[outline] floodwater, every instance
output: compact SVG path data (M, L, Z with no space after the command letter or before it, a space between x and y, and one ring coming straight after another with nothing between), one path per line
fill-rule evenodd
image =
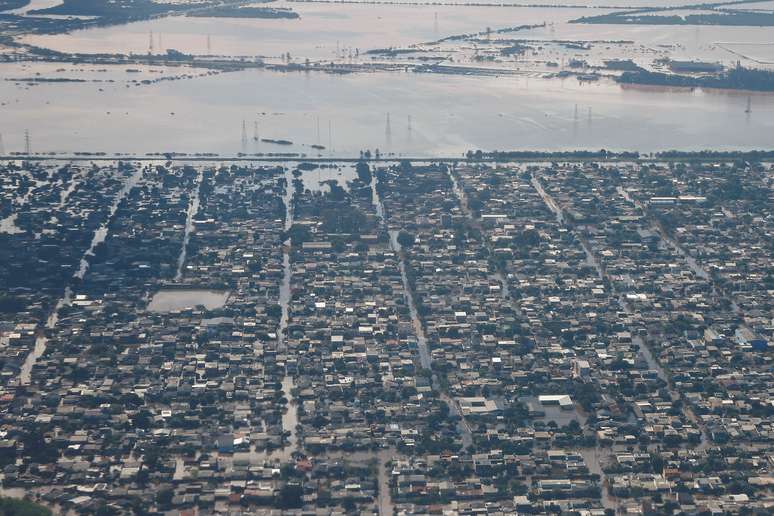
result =
M179 257L177 271L175 277L175 281L179 281L183 275L183 268L185 264L187 254L187 250L191 234L194 229L193 220L199 210L200 200L200 189L203 177L203 170L200 169L196 181L196 186L190 200L186 220L184 238Z
M741 60L743 65L757 67L761 65L774 64L774 44L771 27L695 26L677 26L598 24L562 24L518 32L518 38L545 40L594 41L615 41L626 40L635 42L640 48L642 52L653 53L665 48L671 48L673 59L718 61L730 66ZM578 57L584 57L582 51Z
M362 149L380 149L383 154L423 157L460 156L469 149L598 149L654 151L669 149L744 149L771 148L774 131L774 95L752 95L752 113L745 113L749 94L632 87L624 88L606 81L583 85L574 79L551 80L525 76L448 76L399 72L360 74L342 76L314 73L252 70L130 88L121 83L103 84L48 83L24 89L0 80L0 115L7 129L3 136L7 152L24 150L24 128L29 128L34 152L94 152L143 154L149 152L212 152L220 154L298 152L316 156L318 118L325 156L356 157ZM242 121L258 121L261 138L289 139L294 145L284 146L252 141L241 142ZM392 131L385 131L389 112Z
M29 11L49 8L63 3L59 0L31 0L28 4L19 8L7 11L6 10L6 14L12 14L23 15L28 13Z
M271 7L288 7L299 13L300 19L217 19L175 16L114 27L88 29L60 35L36 35L23 38L24 42L65 52L110 52L144 54L149 51L152 37L154 52L164 52L169 48L196 55L231 55L276 57L289 53L293 59L326 60L368 49L401 46L435 40L452 35L483 31L489 26L496 28L551 22L562 23L581 16L609 12L597 9L509 8L492 8L460 6L327 4L276 2Z
M162 289L153 296L148 306L148 310L152 312L164 313L202 306L209 310L217 309L225 305L229 295L229 291L224 291L200 289Z
M618 11L621 7L676 6L691 4L687 1L651 0L598 0L582 2L554 0L541 6L509 5L497 6L475 5L390 5L295 2L280 1L272 5L292 9L301 15L297 20L169 17L117 26L93 28L54 35L27 35L20 41L64 52L145 54L150 51L161 53L172 49L196 55L260 57L274 62L289 55L294 62L322 62L351 59L368 60L364 52L368 49L410 46L452 36L526 25L546 25L541 28L509 34L508 37L543 40L596 41L632 41L637 49L632 57L639 61L637 54L653 57L667 47L673 51L672 58L717 61L730 65L739 60L746 66L765 66L774 64L774 45L769 27L590 24L574 24L568 22L586 16L596 16ZM699 13L703 10L669 11L669 14ZM579 51L575 57L589 58L588 52ZM746 9L766 4L739 5ZM549 7L551 3L575 7Z
M216 74L191 67L80 65L57 63L2 63L0 76L8 79L36 77L96 81L29 84L12 80L0 81L0 110L7 152L24 150L24 130L29 128L33 152L92 152L142 154L150 152L215 153L228 156L244 153L300 153L309 156L357 157L360 151L380 149L382 156L453 157L472 149L493 150L518 149L545 150L594 149L654 151L673 149L751 150L771 147L774 139L774 95L617 85L608 79L583 84L574 79L545 79L534 69L507 75L491 64L492 73L482 77L462 70L458 75L387 72L334 75L312 72L278 72L258 70ZM551 59L579 58L594 63L623 52L636 61L649 63L666 53L673 58L700 59L765 67L774 62L774 44L769 27L591 25L567 23L580 16L604 14L610 6L686 5L685 0L593 0L587 9L515 6L401 5L277 2L300 13L300 20L223 19L172 17L56 35L26 35L22 41L66 52L114 52L146 54L151 46L156 54L170 48L199 55L268 56L271 62L290 53L292 61L371 62L367 49L408 46L455 35L547 22L545 27L501 35L520 39L562 41L594 41L593 49L544 50ZM292 141L292 145L281 145L241 138L243 121L263 138ZM625 40L633 42L622 47L608 42ZM194 78L155 81L187 75ZM749 96L753 111L745 113ZM137 85L144 78L153 84Z
M0 220L0 233L11 234L11 235L25 232L16 225L16 220L18 216L18 213L14 213Z

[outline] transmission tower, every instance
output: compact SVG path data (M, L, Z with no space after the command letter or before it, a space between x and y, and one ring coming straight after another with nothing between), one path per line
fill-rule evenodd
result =
M150 30L149 35L149 47L148 54L151 55L154 53L153 33Z
M5 155L5 150L3 142L2 133L0 133L0 156Z
M391 129L390 116L389 111L386 116L385 135L385 137L388 142L391 140Z
M29 130L25 130L25 153L27 156L31 155L31 142L30 137Z

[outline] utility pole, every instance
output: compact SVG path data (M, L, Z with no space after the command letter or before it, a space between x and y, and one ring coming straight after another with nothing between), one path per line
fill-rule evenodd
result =
M0 133L0 156L5 155L5 150L2 135L2 133Z
M25 130L25 153L27 156L31 155L31 144L29 130Z
M244 120L242 122L242 143L243 147L246 147L247 143L247 139L246 124Z
M390 116L389 111L386 116L385 136L388 143L391 139L391 129Z
M149 47L148 54L151 55L154 53L153 35L153 31L149 31Z

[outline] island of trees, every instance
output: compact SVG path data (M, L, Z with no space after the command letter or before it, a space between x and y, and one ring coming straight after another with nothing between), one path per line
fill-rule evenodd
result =
M208 9L191 11L186 15L194 17L243 18L272 19L296 19L300 17L297 12L284 8L246 7L223 5Z
M617 80L621 84L636 84L675 87L694 87L725 89L749 90L754 91L774 91L774 72L766 70L746 68L738 66L717 75L692 76L654 72L645 70L631 71L624 72Z

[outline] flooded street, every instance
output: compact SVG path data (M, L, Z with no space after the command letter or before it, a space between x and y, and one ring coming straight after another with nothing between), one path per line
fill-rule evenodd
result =
M283 431L289 432L288 443L286 450L289 455L298 450L298 441L296 428L298 424L298 408L292 395L292 391L295 387L293 378L289 375L286 375L282 382L282 391L288 402L287 409L282 416L282 423Z
M417 345L420 364L424 369L431 370L431 357L427 341L409 282L406 270L406 258L398 239L399 231L396 229L389 229L388 231L390 246L392 250L398 258L398 264L404 292L409 309L412 323L417 339ZM378 180L374 174L371 183L372 198L377 215L383 225L386 224L384 216L384 207L378 192L377 184Z
M45 352L48 340L47 332L54 329L59 319L59 309L70 304L72 293L70 287L66 287L64 296L59 300L49 316L43 328L38 329L33 350L28 354L19 371L19 384L23 386L30 385L33 367L37 361Z
M193 221L199 210L200 198L200 189L203 178L203 169L200 169L196 181L196 185L192 194L187 212L183 242L180 254L178 260L177 270L174 280L179 282L183 275L183 268L185 264L187 249L193 227Z
M593 448L581 448L576 451L583 457L586 464L589 469L589 473L599 475L600 479L601 499L602 504L605 509L617 510L621 506L621 502L618 498L611 495L608 490L607 480L603 471L603 464L614 454L610 448L595 447Z
M283 260L283 274L279 292L279 304L281 308L281 316L277 334L278 349L282 352L287 352L286 334L289 317L289 305L292 299L292 266L290 253L291 243L289 239L282 244ZM298 449L298 439L296 433L296 428L298 424L298 408L292 392L295 386L293 377L287 373L282 382L282 393L287 402L286 410L282 416L282 423L283 431L290 434L288 438L289 444L281 451L289 456ZM289 167L285 173L285 193L283 199L285 210L284 230L287 231L293 226L294 204L293 176Z
M129 193L138 183L143 175L143 169L137 168L130 177L126 179L123 187L116 196L110 207L108 215L104 223L99 227L95 233L89 248L84 255L80 262L79 269L75 276L79 280L84 278L89 266L89 262L88 258L93 255L97 246L105 242L109 231L109 225L115 216L120 204Z

